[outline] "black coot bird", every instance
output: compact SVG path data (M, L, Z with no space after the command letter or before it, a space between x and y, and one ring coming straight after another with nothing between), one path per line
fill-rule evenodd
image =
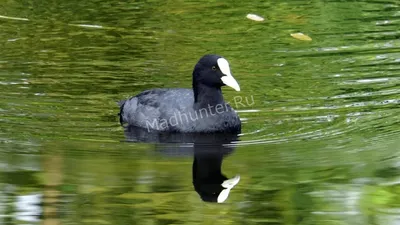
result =
M221 87L226 85L240 92L239 85L232 75L230 69L228 61L222 57L217 55L204 55L198 62L194 68L193 74L192 89L174 88L161 88L148 90L128 99L120 102L120 119L121 125L126 122L130 126L145 128L150 132L152 130L169 132L190 133L214 133L218 132L231 133L241 133L241 123L238 115L229 104L225 102L222 94Z

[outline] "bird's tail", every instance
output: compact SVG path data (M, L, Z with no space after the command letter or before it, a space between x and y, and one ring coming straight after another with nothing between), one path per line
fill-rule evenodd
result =
M124 106L126 102L126 100L122 100L118 102L118 104L120 108L120 112L118 113L121 126L122 124L123 126L123 112Z

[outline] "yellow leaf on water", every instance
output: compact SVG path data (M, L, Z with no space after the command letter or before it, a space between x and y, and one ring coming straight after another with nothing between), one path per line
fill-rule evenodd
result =
M295 38L299 40L306 41L312 41L312 38L302 33L291 33L293 34L289 34L294 38Z
M253 14L247 14L247 16L246 17L251 20L258 21L264 21L264 18L260 16Z

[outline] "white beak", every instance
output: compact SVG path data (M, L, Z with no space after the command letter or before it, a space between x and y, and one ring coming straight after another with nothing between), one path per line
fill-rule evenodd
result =
M229 64L227 60L223 58L219 58L217 61L219 67L221 71L225 76L221 77L222 82L226 85L232 88L237 91L240 91L240 89L239 85L235 79L233 77L230 70Z

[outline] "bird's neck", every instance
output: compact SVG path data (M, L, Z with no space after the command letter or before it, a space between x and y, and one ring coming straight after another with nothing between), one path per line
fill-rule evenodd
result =
M193 84L194 98L194 102L197 107L201 108L211 106L215 106L219 104L223 104L224 102L223 96L222 93L221 88L211 87L205 85L200 83L201 84L197 83L198 84Z

